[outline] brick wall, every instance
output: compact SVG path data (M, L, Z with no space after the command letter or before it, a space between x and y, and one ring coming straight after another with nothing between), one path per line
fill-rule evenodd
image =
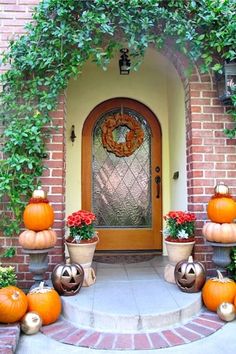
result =
M48 167L41 179L43 187L48 193L48 198L53 207L55 214L54 228L57 233L58 239L55 248L49 252L49 271L51 271L56 264L64 261L64 240L65 216L65 143L65 98L63 94L59 99L57 111L52 113L53 120L52 125L57 126L57 129L47 143L47 147L49 152L44 164ZM34 6L38 4L39 0L0 0L0 51L7 50L8 46L8 41L21 35L25 32L24 25L31 20L32 10ZM0 245L4 246L13 243L17 250L17 254L14 258L1 260L5 264L10 264L16 267L19 284L22 288L28 288L33 284L32 275L29 271L29 255L22 254L22 250L18 243L18 236L12 240L0 238ZM2 67L1 72L6 69Z
M226 113L226 108L221 105L218 99L215 85L211 75L200 75L196 69L190 78L185 77L184 70L188 64L185 58L170 50L170 45L163 52L175 66L183 82L185 93L186 116L188 196L189 209L197 214L197 228L195 252L195 258L204 262L210 274L214 267L211 261L211 248L206 246L201 232L204 222L207 218L206 211L206 206L215 185L218 181L223 181L230 186L232 195L236 195L236 140L230 140L226 138L222 130L232 124L230 118ZM48 192L49 199L53 206L56 215L54 227L58 235L58 241L56 246L50 254L50 272L53 266L63 260L63 238L65 222L65 128L65 97L61 95L57 111L53 113L53 124L57 125L58 129L47 143L49 155L45 162L48 168L42 178L43 185ZM23 25L31 19L32 8L37 4L39 0L0 0L0 51L7 49L8 45L8 40L24 33ZM22 254L21 250L18 246L18 241L16 237L13 241L17 248L17 256L12 259L3 262L16 265L20 286L27 288L32 284L32 277L28 270L28 256ZM9 240L1 238L1 245L8 244Z

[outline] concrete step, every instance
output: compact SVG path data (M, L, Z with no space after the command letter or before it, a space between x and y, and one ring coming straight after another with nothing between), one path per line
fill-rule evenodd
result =
M115 264L93 263L97 278L95 284L89 287L83 287L77 295L69 297L62 297L63 307L63 318L79 328L91 329L97 331L119 333L142 333L151 332L171 326L186 322L199 313L202 306L201 297L201 293L188 294L180 291L176 285L166 282L163 277L164 268L166 264L166 257L158 256L151 260L146 262L126 264Z

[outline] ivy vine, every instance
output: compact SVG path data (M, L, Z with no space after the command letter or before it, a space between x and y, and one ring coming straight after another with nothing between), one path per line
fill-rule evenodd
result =
M159 50L171 39L177 50L184 54L204 72L211 70L221 72L223 61L236 59L235 47L236 29L236 0L185 0L181 1L167 0L42 0L35 9L32 22L27 25L27 33L19 38L9 43L9 49L3 56L3 65L10 65L10 69L1 76L2 91L0 95L1 104L0 109L1 122L4 126L3 141L3 159L0 165L0 197L3 207L1 218L1 229L6 237L19 234L24 206L35 186L39 184L44 168L43 159L47 153L45 143L48 137L49 129L53 129L49 113L57 108L58 97L66 87L71 77L78 77L86 60L92 60L105 70L116 52L125 45L130 49L134 70L139 65L144 54L149 45L153 45ZM7 248L4 256L14 256L14 248ZM236 128L227 131L228 136L235 137ZM235 108L231 109L231 114L236 122ZM236 96L233 101L236 107Z

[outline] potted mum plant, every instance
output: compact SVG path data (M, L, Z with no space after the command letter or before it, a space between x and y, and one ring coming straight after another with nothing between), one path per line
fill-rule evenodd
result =
M169 262L165 269L164 276L167 281L175 283L174 274L174 269L176 264L180 261L187 259L191 255L195 242L194 238L195 224L196 217L193 213L180 211L171 211L163 217L166 223L165 227L162 234L166 237L164 242L166 246Z
M95 214L89 211L84 210L80 210L75 212L68 216L66 224L69 230L69 234L66 239L66 243L71 263L78 263L82 265L86 265L86 267L90 267L91 265L96 246L99 240L96 232L95 231L94 222L96 218Z

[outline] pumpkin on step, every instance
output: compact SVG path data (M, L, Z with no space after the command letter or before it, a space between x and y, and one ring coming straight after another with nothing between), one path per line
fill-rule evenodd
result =
M32 197L29 202L29 203L26 207L23 214L23 220L26 228L27 228L34 231L40 231L49 229L53 224L54 220L54 212L52 207L49 203L49 201L45 198L44 197L45 193L41 191L43 190L37 190L33 192L33 196L38 196L36 197Z
M208 279L204 285L202 291L202 295L203 301L208 310L213 311L217 311L218 306L224 302L232 303L233 305L236 294L236 283L232 280L223 276L219 270L217 270L218 276L218 277Z
M207 207L207 213L210 220L217 223L232 223L233 221L236 217L236 204L235 202L228 192L229 192L228 187L221 182L221 184L217 185L215 188L215 194L210 200Z
M56 321L59 317L61 312L62 306L60 297L56 291L52 288L44 286L44 282L41 282L39 287L34 288L27 294L28 302L28 311L34 311L38 313L42 319L43 325L47 325L52 323Z
M28 249L44 249L53 247L56 243L57 239L56 233L54 230L48 229L49 230L45 230L37 232L32 230L26 230L22 232L19 236L19 243L23 248Z
M27 297L22 290L14 286L8 286L1 289L0 290L0 322L5 323L13 323L20 320L24 315L27 311L28 303Z
M224 223L222 224L211 222L204 224L203 230L203 234L207 240L211 242L232 243L236 242L236 224L234 223Z

